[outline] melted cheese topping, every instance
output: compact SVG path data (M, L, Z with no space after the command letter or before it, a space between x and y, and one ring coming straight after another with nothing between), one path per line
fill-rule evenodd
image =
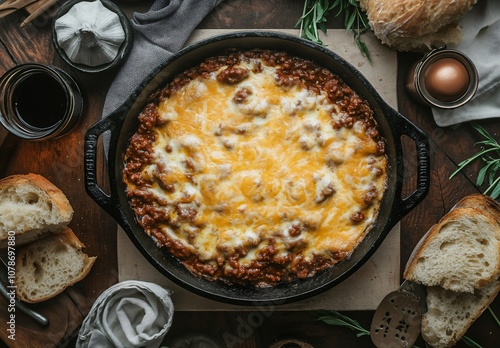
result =
M332 118L340 117L325 96L297 87L283 89L276 85L274 68L266 67L260 73L252 73L236 87L218 82L215 73L208 79L197 78L159 105L158 112L165 125L159 129L154 151L156 162L146 167L144 171L159 172L164 183L176 186L174 192L168 194L155 185L149 191L171 202L195 205L198 212L193 226L174 230L165 225L164 232L197 252L204 261L217 258L221 246L231 249L247 245L257 249L272 236L279 237L279 244L286 254L288 244L297 243L296 239L303 239L304 256L337 252L352 252L375 217L378 204L366 208L363 199L365 193L375 186L379 200L383 195L386 179L373 169L385 170L386 160L384 156L376 156L376 143L365 134L363 124L357 121L351 129L332 127ZM234 101L235 93L243 89L251 93L241 104ZM351 215L360 211L367 217L359 223L352 223ZM303 233L294 237L289 232L296 225L302 226ZM188 237L190 228L196 230L195 236ZM242 66L251 71L252 66ZM251 260L252 252L245 258Z
M198 77L158 104L158 114L164 124L156 129L157 134L153 149L154 161L143 168L142 176L155 176L161 180L145 189L160 200L170 202L164 208L171 221L180 220L180 226L162 225L162 231L171 239L180 242L202 261L216 260L222 253L229 255L237 250L245 250L238 261L241 266L249 265L272 239L278 256L290 255L299 244L301 253L292 257L311 261L314 256L328 257L341 253L350 254L363 237L376 217L386 184L386 157L377 155L376 142L368 135L362 121L356 121L352 127L333 128L332 122L343 117L340 108L329 101L325 93L315 93L299 85L283 88L276 83L276 68L263 65L261 70L254 68L255 60L250 60L239 65L249 71L248 76L237 84L222 84L216 77L224 67L208 76ZM191 221L178 219L180 209L195 210L197 215ZM367 192L376 192L375 204L367 204L364 199ZM353 223L352 215L362 212L363 220ZM246 97L239 101L234 97L243 91ZM161 189L166 185L173 185L171 192Z

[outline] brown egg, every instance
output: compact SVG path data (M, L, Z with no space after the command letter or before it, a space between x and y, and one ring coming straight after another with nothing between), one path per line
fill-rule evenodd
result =
M448 101L453 101L461 97L467 90L470 81L468 72L466 68L459 60L452 58L441 58L432 63L426 70L424 76L425 86L430 95L439 100L447 102Z

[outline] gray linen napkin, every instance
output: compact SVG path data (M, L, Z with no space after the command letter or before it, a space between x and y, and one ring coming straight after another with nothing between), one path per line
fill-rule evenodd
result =
M174 308L169 291L153 283L138 281L125 281L114 285L102 293L95 302L80 328L76 348L90 348L135 347L158 348L171 326L174 313Z
M459 108L447 110L432 108L433 117L437 125L444 127L472 120L500 117L500 61L499 57L500 51L500 0L481 0L461 19L462 33L462 40L458 45L447 47L456 49L466 54L476 66L479 76L479 83L476 95L470 102Z
M147 13L134 13L131 23L134 31L134 40L133 47L126 61L119 71L108 92L103 109L103 117L107 116L124 103L139 85L153 70L164 62L173 54L182 48L192 32L207 14L223 0L156 0Z

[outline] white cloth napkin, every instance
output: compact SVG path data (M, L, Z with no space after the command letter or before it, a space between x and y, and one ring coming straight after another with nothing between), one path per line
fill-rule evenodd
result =
M470 102L459 108L446 110L436 108L432 108L434 119L437 125L444 127L472 120L500 117L500 0L479 0L470 12L466 13L461 21L462 31L462 39L458 45L447 47L461 51L471 59L477 68L479 76L479 83L476 95Z
M83 323L78 335L77 348L137 347L158 348L172 324L174 308L169 291L153 283L138 281L124 281L113 286L103 292L95 302Z

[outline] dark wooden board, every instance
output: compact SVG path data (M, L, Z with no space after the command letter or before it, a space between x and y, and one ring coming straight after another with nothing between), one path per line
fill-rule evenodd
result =
M11 347L51 347L74 346L77 330L93 302L103 291L117 281L116 228L115 222L89 198L84 189L83 176L83 137L88 127L100 119L105 96L115 72L110 72L97 76L81 74L71 70L56 54L52 45L50 21L44 17L22 28L18 25L26 18L26 13L20 11L0 20L0 75L16 64L36 62L56 65L72 73L80 82L87 94L88 107L82 120L72 133L62 138L45 142L31 142L21 141L12 149L10 159L3 175L33 172L44 175L64 191L73 205L75 213L71 226L87 248L88 254L98 258L90 275L55 298L33 307L49 317L51 323L48 328L41 328L19 313L16 317L16 341L9 340L6 324L7 311L0 312L0 338ZM474 184L480 163L476 163L452 180L447 179L455 169L457 163L475 153L479 149L473 145L480 139L469 124L443 128L436 125L428 108L414 103L404 92L404 77L409 67L420 55L402 52L398 57L398 95L400 112L421 128L428 134L432 151L431 160L431 187L426 199L401 221L401 263L403 267L415 245L424 233L461 198L478 190ZM317 321L311 312L280 312L277 308L244 312L175 312L173 327L167 337L168 343L190 332L208 333L232 347L266 347L279 338L294 337L306 340L315 347L374 347L368 337L356 338L354 333L345 328L333 327ZM293 28L302 11L303 0L226 0L199 24L199 28L228 29L266 29ZM500 330L486 312L466 334L487 348L496 346ZM116 0L130 17L134 11L145 12L153 0L139 1ZM405 195L415 188L416 174L409 159L405 184ZM357 320L368 329L373 312L348 312L350 316ZM478 122L494 135L500 134L500 123L493 120ZM105 190L107 185L104 157L100 156L98 177ZM331 16L328 24L330 28L342 28L342 19ZM414 145L409 140L405 146L408 159L415 157ZM498 298L491 306L500 315L500 302ZM6 308L6 300L0 299L0 308ZM420 339L418 346L425 347ZM466 347L462 342L456 347Z

